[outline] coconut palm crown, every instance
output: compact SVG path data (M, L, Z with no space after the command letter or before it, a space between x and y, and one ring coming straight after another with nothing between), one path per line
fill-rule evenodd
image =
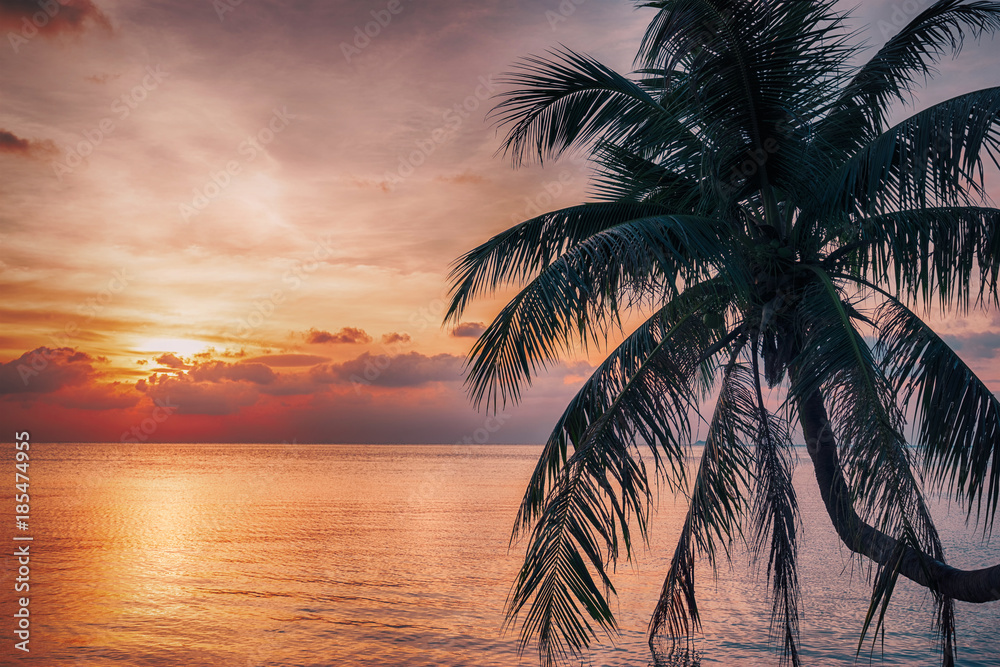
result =
M954 600L985 602L1000 600L1000 564L969 572L949 566L923 494L937 491L957 500L985 533L991 532L1000 496L1000 401L919 315L933 306L958 312L999 303L1000 215L985 193L984 162L996 160L1000 146L1000 86L959 95L893 123L891 118L942 57L958 53L967 34L977 39L1000 28L1000 3L940 0L925 8L871 56L831 2L799 0L662 0L640 4L656 9L629 77L566 48L523 60L506 79L507 91L493 113L507 133L502 148L515 164L553 159L573 148L588 152L597 170L594 201L539 215L498 234L455 262L449 322L458 322L472 300L514 286L516 294L482 334L470 354L467 383L473 401L492 410L518 400L533 378L574 350L621 337L557 420L525 492L513 533L527 537L527 555L507 603L508 622L521 622L522 647L535 639L545 664L582 651L602 633L615 634L610 572L644 540L657 486L687 493L690 504L649 627L650 637L684 642L701 624L694 580L695 557L716 565L740 541L765 568L772 600L772 628L786 661L799 665L796 495L792 483L792 428L800 427L828 515L843 544L871 565L872 597L861 635L879 628L899 575L927 588L934 601L943 665L954 664ZM700 409L708 423L703 453L692 477L685 464ZM776 409L763 396L771 390L784 398ZM643 323L628 333L623 323L641 315Z

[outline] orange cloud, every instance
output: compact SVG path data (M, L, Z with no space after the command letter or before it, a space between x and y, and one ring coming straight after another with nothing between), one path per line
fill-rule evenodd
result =
M449 176L447 175L439 176L434 179L440 182L458 184L479 184L487 182L486 178L469 170L467 170L459 174Z
M409 344L411 341L411 337L409 334L405 333L390 332L381 336L381 344L386 345Z
M361 329L350 327L345 327L335 334L325 331L310 329L307 336L307 343L314 344L365 344L373 342L373 338Z
M102 74L92 75L85 77L87 81L98 84L104 84L110 81L119 79L121 76L121 74L115 74L106 73Z
M455 337L464 337L477 338L485 331L486 327L485 323L481 322L462 322L452 330L451 335Z
M224 362L216 361L197 365L190 370L186 377L196 382L206 382L217 383L227 380L237 382L248 382L260 385L265 385L274 382L277 376L272 369L262 363L243 363L229 364Z
M112 373L119 374L104 358L68 348L39 348L0 365L0 425L9 430L28 430L37 441L111 442L274 442L296 439L300 442L457 442L476 433L488 433L489 442L537 442L543 439L571 390L561 382L565 374L583 369L557 368L533 387L533 398L498 430L482 430L486 417L469 407L460 382L464 357L448 354L427 355L416 352L394 356L364 353L348 362L316 365L304 372L295 369L279 373L263 363L210 361L151 375L134 383L108 381ZM39 371L24 385L17 366L33 367Z
M189 367L187 363L172 353L165 353L155 359L156 363L170 368L181 369L188 369Z
M313 366L328 361L328 358L323 356L303 354L282 354L278 355L259 356L247 359L245 363L257 363L272 367L302 367Z

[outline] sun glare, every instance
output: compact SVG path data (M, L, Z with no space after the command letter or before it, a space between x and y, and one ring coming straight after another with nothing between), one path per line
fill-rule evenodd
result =
M140 341L136 346L136 350L140 353L149 355L169 353L184 357L189 357L210 347L210 344L200 341L181 338L148 338Z

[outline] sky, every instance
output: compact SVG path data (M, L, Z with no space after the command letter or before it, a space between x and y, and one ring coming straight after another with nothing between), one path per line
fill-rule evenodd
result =
M30 430L35 441L128 442L540 443L599 356L574 355L555 365L498 418L476 410L464 393L463 364L476 337L502 306L501 298L478 301L457 326L442 326L450 265L459 255L512 224L540 212L588 200L588 164L578 158L516 169L497 152L503 138L487 115L503 88L497 79L520 58L565 45L627 73L651 11L623 1L567 0L458 2L454 0L133 2L117 0L0 0L0 427L3 432ZM935 315L935 325L993 389L1000 389L1000 316L994 313ZM969 44L914 101L918 107L995 83L999 38L985 45ZM865 2L852 21L874 47L895 31L919 0L906 3Z

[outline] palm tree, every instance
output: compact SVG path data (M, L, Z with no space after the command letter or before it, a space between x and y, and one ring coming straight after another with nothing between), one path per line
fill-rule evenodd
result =
M984 157L996 161L1000 140L1000 87L966 93L890 124L890 114L949 51L958 54L966 31L976 38L1000 29L1000 3L939 0L920 13L862 65L857 38L830 2L799 0L659 0L642 4L656 9L629 78L567 48L522 61L506 81L513 88L493 111L500 125L509 128L502 148L515 162L552 159L572 148L586 150L596 166L595 201L539 215L498 234L456 261L448 320L457 323L471 300L515 285L519 290L480 337L470 354L467 382L472 400L491 409L520 399L522 389L564 353L622 336L558 419L525 492L513 532L530 535L524 562L508 601L508 622L521 619L522 648L534 638L546 664L584 649L600 633L618 629L608 601L614 589L608 573L620 557L631 558L637 533L645 540L653 492L659 484L689 493L690 505L649 627L650 637L689 638L700 623L693 572L696 555L715 566L737 539L766 565L782 659L798 665L797 504L791 481L791 430L798 421L830 519L844 545L873 564L871 604L860 636L879 627L899 574L927 588L935 601L943 664L954 664L954 600L981 602L1000 600L1000 565L967 572L948 566L923 493L949 493L989 534L1000 498L1000 401L917 313L934 304L959 311L1000 302L1000 210L990 207L984 184ZM704 449L692 479L685 468L696 410L714 398ZM785 397L776 409L764 401L764 383ZM641 314L645 321L626 335L623 323Z

